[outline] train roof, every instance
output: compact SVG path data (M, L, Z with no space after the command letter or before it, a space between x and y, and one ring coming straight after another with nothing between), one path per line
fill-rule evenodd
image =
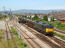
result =
M52 25L41 21L36 21L36 23L46 26Z
M45 26L49 26L50 24L40 21L37 21L27 20L31 22L40 24Z
M33 23L36 23L46 26L52 25L41 21L34 21L27 19L23 19L25 20ZM21 19L22 19L22 18L21 17Z

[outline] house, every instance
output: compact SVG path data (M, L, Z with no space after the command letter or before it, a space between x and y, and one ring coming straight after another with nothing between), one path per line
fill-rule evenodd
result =
M63 24L65 24L65 17L61 18L57 20L59 21Z
M65 24L65 20L61 20L59 21L63 24Z
M50 16L48 16L48 21L50 22L52 17Z

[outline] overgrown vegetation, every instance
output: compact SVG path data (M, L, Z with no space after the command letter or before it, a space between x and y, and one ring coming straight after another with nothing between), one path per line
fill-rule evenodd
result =
M16 30L16 28L15 30L12 26L10 31L15 35L18 36L18 34Z
M52 23L53 22L55 21L53 16L51 19Z
M4 30L0 30L0 42L2 38L3 40L4 38L3 39L4 36Z
M33 19L35 19L33 20L39 19L36 13Z
M43 20L48 21L48 17L46 15L45 17L44 15Z
M0 30L0 48L12 48L12 46L10 46L11 44L10 43L12 43L12 42L10 42L10 40L7 40L7 41L5 40L4 33L5 31L4 30ZM13 45L13 44L12 45ZM10 47L9 46L10 46Z
M19 48L29 48L27 44L22 40L19 38L18 37L18 33L15 28L11 27L11 32L15 35L15 39L14 37L13 42L15 41L17 43L18 47Z

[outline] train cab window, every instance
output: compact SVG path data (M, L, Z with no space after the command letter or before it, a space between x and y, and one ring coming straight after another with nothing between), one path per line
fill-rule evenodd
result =
M53 28L53 26L51 25L49 26L45 26L48 28Z

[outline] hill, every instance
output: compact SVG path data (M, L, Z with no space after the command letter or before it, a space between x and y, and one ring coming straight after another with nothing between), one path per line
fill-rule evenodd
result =
M31 13L35 14L44 13L48 13L55 12L64 11L62 10L29 10L24 9L20 10L16 10L12 12L15 13Z

